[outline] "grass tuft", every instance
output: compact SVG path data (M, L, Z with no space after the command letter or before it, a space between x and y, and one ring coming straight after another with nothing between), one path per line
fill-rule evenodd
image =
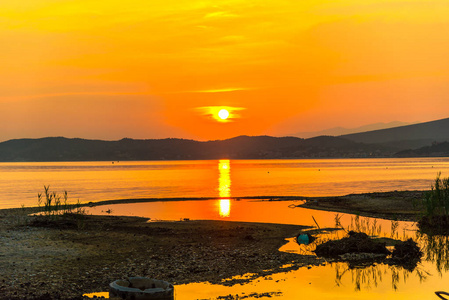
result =
M79 200L74 204L70 204L68 200L68 193L69 192L65 191L61 194L50 190L50 186L44 186L44 193L38 193L38 206L43 208L42 216L48 221L54 221L62 219L64 221L76 219L76 226L81 229L84 226L83 217L86 213Z

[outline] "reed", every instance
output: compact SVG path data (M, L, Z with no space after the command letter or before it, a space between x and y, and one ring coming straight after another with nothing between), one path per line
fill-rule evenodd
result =
M420 230L432 235L449 235L449 178L441 178L441 173L439 173L431 187L430 191L426 193L422 201L422 215L418 223Z
M442 172L438 173L433 185L431 187L431 191L427 192L423 200L423 204L425 211L425 215L429 217L433 217L435 215L444 215L449 216L449 177L445 178L440 178Z
M38 206L43 208L43 215L52 218L56 218L70 214L79 215L85 215L85 210L82 206L79 200L74 204L70 204L68 200L68 191L63 191L62 195L56 192L50 190L50 186L44 186L44 193L38 193Z
M420 241L423 246L423 252L425 256L425 260L435 263L438 272L440 276L449 270L449 236L438 235L430 236L432 235L422 234L418 233L418 237Z
M430 274L418 268L417 268L412 271L406 269L400 266L380 264L367 265L352 265L348 263L335 263L335 282L336 286L344 286L345 282L343 281L344 277L351 278L352 283L355 291L370 290L373 288L377 288L382 282L387 280L391 282L392 289L397 291L402 281L407 282L412 274L416 275L421 282L426 280ZM390 272L391 274L391 279L387 277Z

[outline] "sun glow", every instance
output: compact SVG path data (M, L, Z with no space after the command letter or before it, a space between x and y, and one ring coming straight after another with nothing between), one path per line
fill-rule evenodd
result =
M221 106L209 106L205 107L198 107L197 110L199 110L202 115L210 119L220 122L231 122L236 120L237 119L241 118L241 116L236 111L240 111L245 109L241 107Z

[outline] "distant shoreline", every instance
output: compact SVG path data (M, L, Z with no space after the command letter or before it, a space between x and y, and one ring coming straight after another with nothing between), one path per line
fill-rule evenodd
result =
M290 201L311 200L321 198L319 197L313 197L291 196L248 196L244 197L178 197L156 198L129 198L121 199L103 200L92 202L92 201L80 204L80 207L93 207L106 205L125 204L139 203L152 202L165 202L188 201L195 201L218 200L226 199L239 201L240 200L249 200L272 201ZM4 208L0 209L0 212L4 212L18 210L25 210L29 213L35 213L41 211L43 211L43 207L33 206L26 207ZM76 204L68 204L72 207L76 207Z
M205 141L206 142L182 139L157 139L147 140L123 139L116 141L90 140L77 138L51 137L36 139L19 139L0 142L0 162L7 162L94 161L107 161L174 160L243 159L296 159L331 158L344 158L431 157L449 157L449 136L431 138L430 132L424 139L401 140L402 136L391 138L390 142L359 139L357 134L342 137L322 136L306 139L293 137L249 136L239 136L225 140ZM347 138L351 136L357 141ZM449 123L449 118L443 124Z

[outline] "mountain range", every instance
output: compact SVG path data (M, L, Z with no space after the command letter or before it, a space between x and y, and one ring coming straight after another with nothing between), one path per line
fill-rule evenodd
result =
M298 132L291 135L292 136L303 138L308 138L326 135L329 136L337 136L364 132L384 129L415 124L416 123L410 123L395 121L391 122L385 123L378 123L370 124L354 128L336 127L319 131L305 132Z
M209 141L205 142L176 138L139 140L126 138L118 141L89 140L76 138L72 139L61 137L51 137L36 139L18 139L0 142L0 161L4 162L33 161L109 161L132 160L178 160L201 159L246 159L291 158L339 158L439 156L449 156L449 118L435 121L391 128L337 136L322 136L306 139L295 137L241 136L225 140Z
M449 118L444 119L398 127L352 134L342 135L340 137L361 143L378 144L403 150L408 149L414 149L422 147L429 146L433 143L439 143L449 140Z

